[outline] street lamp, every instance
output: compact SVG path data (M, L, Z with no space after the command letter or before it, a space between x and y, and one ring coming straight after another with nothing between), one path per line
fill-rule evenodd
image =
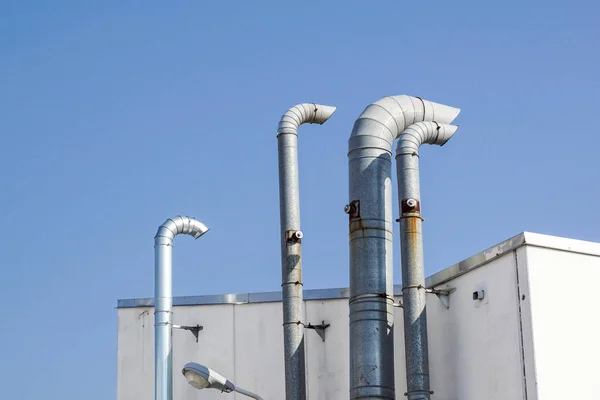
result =
M189 361L183 368L182 372L189 384L197 389L212 388L227 393L234 391L236 392L258 400L263 400L261 397L253 393L238 387L218 373L203 365Z

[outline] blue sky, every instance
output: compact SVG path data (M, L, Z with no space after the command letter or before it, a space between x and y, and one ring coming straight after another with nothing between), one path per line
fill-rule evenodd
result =
M174 294L188 295L280 290L276 126L283 111L299 102L317 102L340 107L324 126L302 126L300 136L300 169L305 288L348 286L347 200L347 140L355 119L369 103L387 95L410 94L461 108L458 133L446 146L422 148L421 157L426 271L433 273L524 230L600 242L598 109L600 102L598 5L594 2L443 2L189 2L68 2L4 1L0 6L0 187L2 276L0 288L5 303L0 320L0 379L3 397L100 400L116 397L116 299L153 296L153 235L164 219L178 214L195 216L212 228L201 240L178 237L174 254ZM399 252L394 257L396 283L400 280ZM41 375L32 366L49 368Z

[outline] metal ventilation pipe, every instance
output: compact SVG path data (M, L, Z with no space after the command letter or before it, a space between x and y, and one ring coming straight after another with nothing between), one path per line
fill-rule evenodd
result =
M172 400L172 331L173 327L172 312L172 247L174 237L179 234L185 234L190 235L197 239L209 230L204 224L191 217L179 216L166 220L159 228L155 236L155 297L154 301L155 313L155 400Z
M349 203L344 210L349 214L350 280L350 399L394 399L393 290L392 235L392 197L391 166L392 144L408 126L423 121L437 121L443 125L453 121L461 110L414 97L403 95L383 98L367 107L356 121L349 139L348 161L349 165Z
M305 123L322 124L329 119L335 111L336 107L307 103L296 105L286 111L279 122L277 134L278 142L279 176L280 210L282 282L284 346L286 400L305 400L306 394L303 306L303 294L301 252L301 240L303 235L300 229L300 220L297 143L299 126Z
M407 127L401 135L397 143L396 156L400 218L400 233L404 322L404 333L406 360L407 395L409 400L430 400L430 390L427 327L425 281L423 255L422 221L421 212L419 172L419 148L421 144L444 145L457 130L457 126L439 124L435 122L419 122Z

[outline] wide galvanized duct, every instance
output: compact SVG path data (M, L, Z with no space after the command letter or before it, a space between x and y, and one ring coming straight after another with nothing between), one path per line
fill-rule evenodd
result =
M442 124L449 124L461 110L414 97L403 95L383 98L367 107L356 121L349 139L348 161L349 165L349 203L345 210L349 214L350 248L350 399L394 399L393 288L392 237L392 207L391 166L392 144L409 125L424 121L436 121Z
M310 103L296 105L286 111L280 120L277 133L278 143L280 207L282 288L285 374L286 400L306 400L306 390L303 307L303 294L301 248L302 233L300 229L300 217L298 167L298 151L297 146L299 126L305 123L322 124L328 120L335 111L336 107L322 105Z
M173 240L176 235L181 234L190 235L197 239L209 230L203 223L193 218L184 216L178 216L166 220L159 228L155 236L155 297L154 301L155 313L155 400L172 400L172 331L173 327L172 298L172 256Z

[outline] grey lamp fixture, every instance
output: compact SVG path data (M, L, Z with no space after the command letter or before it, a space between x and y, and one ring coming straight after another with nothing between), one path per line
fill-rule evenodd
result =
M213 388L226 393L229 393L233 391L258 400L264 400L260 396L239 387L238 387L218 373L203 365L189 361L184 367L182 371L183 374L190 385L197 389Z

